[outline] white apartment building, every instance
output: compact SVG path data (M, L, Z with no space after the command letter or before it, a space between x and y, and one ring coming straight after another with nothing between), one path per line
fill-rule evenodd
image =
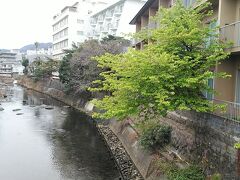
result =
M10 51L12 52L0 52L0 76L6 76L11 77L15 75L18 75L23 73L23 66L21 64L21 60L22 60L19 54L14 51Z
M107 5L108 0L79 0L79 2L77 2L71 6L67 6L62 9L61 12L53 17L53 57L55 59L61 59L64 55L63 49L70 49L72 48L72 44L74 44L78 45L83 42L87 39L87 33L89 30L90 26L89 21L90 15L100 9Z
M28 59L30 64L37 60L38 59L40 59L44 61L48 61L48 60L53 58L52 53L52 48L50 47L46 49L42 48L37 50L38 51L34 50L28 50L24 53L22 55L26 58Z
M52 48L48 48L48 49L41 48L41 49L36 50L38 51L34 50L27 50L25 54L28 55L46 55L51 56L52 54Z
M90 31L88 34L88 38L91 39L95 39L100 40L108 35L120 36L124 37L123 36L130 33L134 33L136 29L135 25L129 25L130 20L134 17L137 12L142 8L146 1L147 0L118 0L118 1L109 6L102 10L92 15L91 18L90 24L91 26Z

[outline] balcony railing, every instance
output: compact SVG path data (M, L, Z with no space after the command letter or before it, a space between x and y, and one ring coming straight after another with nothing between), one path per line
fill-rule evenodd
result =
M233 43L233 47L239 47L240 45L240 21L234 23L227 25L226 25L220 28L221 40L222 40L226 42L231 42Z
M118 8L116 10L115 8L114 14L116 15L120 15L122 13L122 9Z
M105 18L112 18L113 14L113 12L107 12Z
M100 31L106 33L109 31L109 28L107 27L102 27L101 26Z
M90 22L92 25L95 24L97 24L97 19L91 19Z
M118 23L114 23L110 25L109 28L110 29L117 29L118 27Z
M220 109L213 112L213 114L217 115L218 116L226 118L232 120L236 121L240 121L240 103L236 103L227 101L219 100L214 99L214 101L213 99L214 104L223 105L224 105L224 106L223 110L220 110Z
M104 21L104 17L103 16L99 16L98 18L98 22L103 22Z
M196 0L183 0L183 3L185 7L189 7L193 5L195 2L196 4Z

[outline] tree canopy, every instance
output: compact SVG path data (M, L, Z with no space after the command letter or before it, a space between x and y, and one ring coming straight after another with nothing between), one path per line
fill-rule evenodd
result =
M52 59L48 59L47 61L44 61L40 59L38 59L32 63L31 64L29 67L29 69L32 75L36 81L42 78L51 77L53 72L57 72L59 67L59 62Z
M67 51L66 54L61 63L59 71L60 76L60 80L65 84L66 90L71 91L71 90L77 92L88 91L88 88L92 86L92 81L100 79L100 74L104 69L97 66L97 61L92 58L94 57L104 55L105 53L118 54L126 51L125 47L129 46L129 41L122 38L117 37L113 36L109 36L105 38L100 42L94 40L90 40L86 41L79 46Z
M93 100L96 107L102 110L101 113L95 113L94 115L100 118L114 118L123 119L129 116L137 115L144 109L151 109L164 117L168 111L183 110L194 110L200 112L206 112L218 107L214 105L202 95L204 91L214 93L212 89L207 85L207 80L213 78L226 77L226 74L212 71L216 64L227 57L229 54L224 51L225 45L219 41L218 32L218 27L214 28L203 24L203 19L209 17L212 12L207 10L210 3L203 4L196 8L186 8L178 1L171 9L161 9L153 19L159 28L144 30L134 36L142 39L149 40L149 44L144 46L144 49L140 51L130 49L127 53L114 55L108 54L95 58L100 68L109 69L101 73L102 79L94 82L99 86L90 90L95 91L109 91L111 95L106 95L103 99Z

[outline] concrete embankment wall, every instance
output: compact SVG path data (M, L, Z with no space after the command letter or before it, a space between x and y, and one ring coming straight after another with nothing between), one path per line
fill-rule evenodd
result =
M81 96L77 94L66 95L63 90L64 88L60 81L56 79L46 79L35 82L31 78L23 77L18 80L18 84L23 86L29 89L43 93L48 95L71 106L75 107L76 109L83 110L83 109L87 102L87 101L86 97L85 99L83 94L81 98Z
M10 77L0 76L0 83L7 84L12 84L14 80L12 80L14 79Z
M160 121L164 124L169 124L172 128L172 138L171 147L172 151L187 161L192 162L201 163L205 170L205 174L221 173L226 180L240 179L237 175L237 152L233 147L234 143L240 141L240 123L228 120L209 114L186 112L179 112L177 113L169 113L166 118L160 118ZM156 172L153 164L154 156L140 147L138 140L138 135L130 123L123 122L119 122L112 120L109 125L110 129L119 137L126 150L141 173L146 179L165 179L161 177L156 178ZM83 110L88 100L81 99L80 97L74 95L69 96L64 94L62 84L57 80L47 80L34 83L30 78L20 78L19 84L31 89L47 94L78 109Z

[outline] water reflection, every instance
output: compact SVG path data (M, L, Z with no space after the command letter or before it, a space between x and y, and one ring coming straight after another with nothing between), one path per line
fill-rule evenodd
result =
M12 97L13 97L14 92L13 89L13 84L7 84L9 85L1 83L0 84L0 102L10 102Z
M0 113L0 126L1 130L0 135L0 179L13 180L43 180L47 179L52 180L113 180L119 178L119 173L110 157L104 144L98 134L93 121L90 117L73 109L66 108L62 103L41 94L31 91L27 91L15 86L13 97L10 102L6 102L2 104L5 110ZM11 110L15 108L20 108L23 116L18 116ZM53 106L52 110L46 109L46 106Z

